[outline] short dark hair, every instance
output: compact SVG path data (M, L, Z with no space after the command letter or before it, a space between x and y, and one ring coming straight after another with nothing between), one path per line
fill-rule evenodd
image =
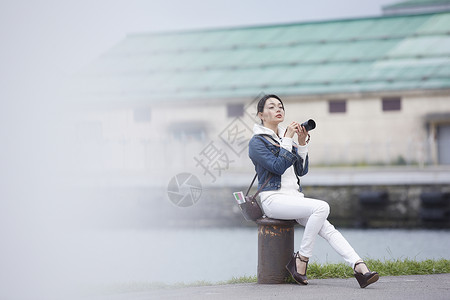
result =
M280 98L276 95L272 94L270 94L262 97L259 101L257 105L257 113L262 112L263 112L265 104L265 103L269 98L273 98L278 99L281 103L284 110L284 106L283 103Z
M257 114L261 112L263 112L266 101L270 98L274 98L280 101L281 104L283 109L284 109L284 105L281 99L276 95L272 94L267 94L269 95L264 95L259 101L257 105ZM263 124L263 122L261 119L261 124Z

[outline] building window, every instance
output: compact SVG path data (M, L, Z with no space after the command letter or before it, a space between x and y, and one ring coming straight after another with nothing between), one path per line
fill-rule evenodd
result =
M328 102L329 106L329 113L345 113L346 111L346 100L331 100Z
M401 98L399 97L389 97L385 98L382 98L382 110L385 111L397 111L401 110Z
M194 141L204 141L206 138L206 125L202 123L190 122L183 122L181 123L174 123L169 126L169 130L173 138L179 141L185 142Z
M150 122L151 120L151 109L149 108L137 108L133 110L133 117L134 121L138 123L143 122Z
M239 117L243 116L244 112L244 105L242 104L228 104L227 107L227 116L230 117Z

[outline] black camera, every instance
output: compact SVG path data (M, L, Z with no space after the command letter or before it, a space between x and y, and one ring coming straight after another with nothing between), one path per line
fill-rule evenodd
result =
M314 120L310 119L309 120L301 124L305 129L307 131L313 130L316 126L316 124Z

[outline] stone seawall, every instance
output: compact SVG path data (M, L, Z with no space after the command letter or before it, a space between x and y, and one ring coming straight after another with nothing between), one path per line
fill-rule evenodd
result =
M302 189L306 197L320 199L329 203L331 210L329 220L334 224L340 227L373 228L385 228L389 227L404 228L450 228L450 185L383 185L371 186L367 185L349 186L307 186ZM191 210L192 214L180 211L179 214L183 214L184 218L173 221L173 225L180 224L187 226L195 224L201 226L254 226L254 222L248 222L244 220L238 207L230 195L239 188L221 188L219 189L205 189L201 201L194 207L186 209ZM432 204L422 202L423 195L431 195ZM440 195L445 198L439 200Z
M449 200L447 196L445 205L436 205L431 207L422 201L423 195L435 194L437 196L441 194L445 197L445 194L450 192L450 186L446 185L390 185L368 186L363 185L359 186L340 186L326 187L322 186L316 187L312 186L303 188L305 195L312 198L323 199L329 203L331 210L329 219L336 225L350 227L368 227L372 228L389 227L413 228L424 227L441 227L450 228L450 221ZM437 213L435 217L424 214L427 211L442 211L442 214Z

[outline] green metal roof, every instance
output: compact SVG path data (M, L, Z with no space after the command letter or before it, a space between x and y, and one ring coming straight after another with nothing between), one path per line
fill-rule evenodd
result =
M403 8L408 7L423 6L438 5L445 4L449 4L450 2L449 0L412 0L408 1L404 1L390 5L387 5L383 7L396 8Z
M132 100L205 98L252 97L261 92L272 92L282 95L305 95L381 91L395 91L425 89L450 89L450 13L430 14L353 19L278 25L150 34L140 34L130 35L95 61L90 67L76 78L85 99L125 101Z

